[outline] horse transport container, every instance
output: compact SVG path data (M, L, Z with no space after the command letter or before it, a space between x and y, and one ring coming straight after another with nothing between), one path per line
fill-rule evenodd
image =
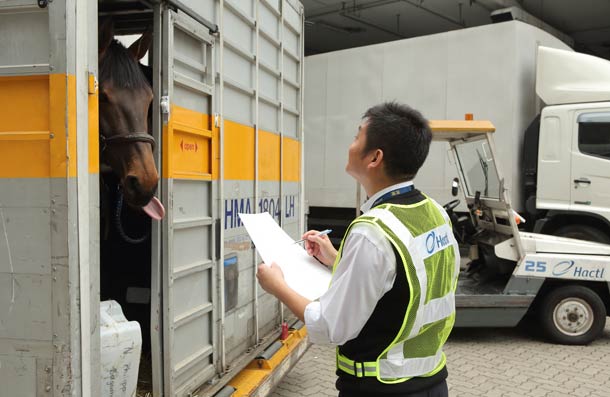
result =
M269 211L286 231L295 238L304 230L302 170L303 46L303 7L297 0L212 0L150 1L5 0L0 3L0 380L3 396L101 396L100 299L118 301L128 321L138 321L142 332L142 357L140 361L140 383L155 396L195 396L232 395L263 395L305 349L305 332L279 303L257 286L255 275L258 259L237 213ZM157 195L167 210L162 221L135 222L127 216L121 220L127 233L145 236L143 243L133 244L116 238L114 224L101 221L100 208L117 206L105 201L105 169L99 165L100 147L98 121L98 20L113 20L115 37L153 31L153 41L146 59L152 70L152 134L157 143L154 153L160 178ZM276 343L283 321L295 326L286 342ZM253 390L243 388L255 378ZM280 362L278 368L263 361Z

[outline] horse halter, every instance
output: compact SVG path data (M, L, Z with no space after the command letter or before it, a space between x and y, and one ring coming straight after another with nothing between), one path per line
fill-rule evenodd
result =
M156 146L156 142L153 136L145 132L135 132L125 135L117 135L110 137L106 137L100 133L100 148L102 153L107 147L114 145L124 143L134 143L138 142L149 143L154 152Z

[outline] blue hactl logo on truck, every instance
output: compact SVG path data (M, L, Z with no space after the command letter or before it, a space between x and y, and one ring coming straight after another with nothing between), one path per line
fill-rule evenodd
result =
M224 202L224 230L241 227L242 223L239 217L238 213L252 213L252 200L249 198L240 198L236 199L226 199ZM273 198L261 198L258 202L258 212L269 212L272 217L279 223L280 218L282 214L282 200L278 197ZM283 203L284 216L285 220L296 216L295 203L296 205L296 195L290 195L284 197Z
M568 260L557 263L554 267L552 274L559 277L565 275L569 275L575 278L583 279L598 280L603 280L604 278L605 268L587 269L582 266L578 266L573 260Z
M551 273L555 276L561 276L567 273L571 270L574 265L575 262L571 260L566 260L568 261L563 261L558 263L554 266L553 273Z

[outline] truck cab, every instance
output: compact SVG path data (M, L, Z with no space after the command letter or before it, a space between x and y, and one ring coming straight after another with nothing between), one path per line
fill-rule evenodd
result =
M488 121L430 121L434 141L448 142L460 180L463 199L469 209L467 216L458 217L452 210L460 203L456 200L444 205L452 220L455 236L462 245L468 247L468 260L465 268L460 272L456 294L456 326L469 327L500 327L515 326L529 313L535 316L550 340L565 344L588 344L600 335L604 327L610 306L610 245L521 231L519 225L523 220L512 207L501 166L497 162L497 151L493 137L495 127Z
M610 82L610 62L589 55L539 46L538 53L536 87L537 94L547 105L526 131L524 141L524 173L523 178L525 207L535 232L599 242L610 244Z

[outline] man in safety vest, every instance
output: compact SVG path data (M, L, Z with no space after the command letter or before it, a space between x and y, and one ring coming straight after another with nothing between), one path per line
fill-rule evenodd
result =
M405 105L392 102L371 107L365 114L354 142L350 146L346 171L363 186L369 198L361 208L363 214L350 225L337 253L326 235L319 236L317 230L304 233L308 253L334 270L329 290L317 301L311 302L286 285L281 270L276 264L259 266L257 276L262 287L282 301L306 324L310 340L315 343L331 343L337 345L337 387L340 397L381 396L448 396L446 358L442 350L454 324L455 312L454 296L459 268L459 250L453 235L449 218L441 206L415 188L412 181L427 157L432 136L427 120L417 111Z

